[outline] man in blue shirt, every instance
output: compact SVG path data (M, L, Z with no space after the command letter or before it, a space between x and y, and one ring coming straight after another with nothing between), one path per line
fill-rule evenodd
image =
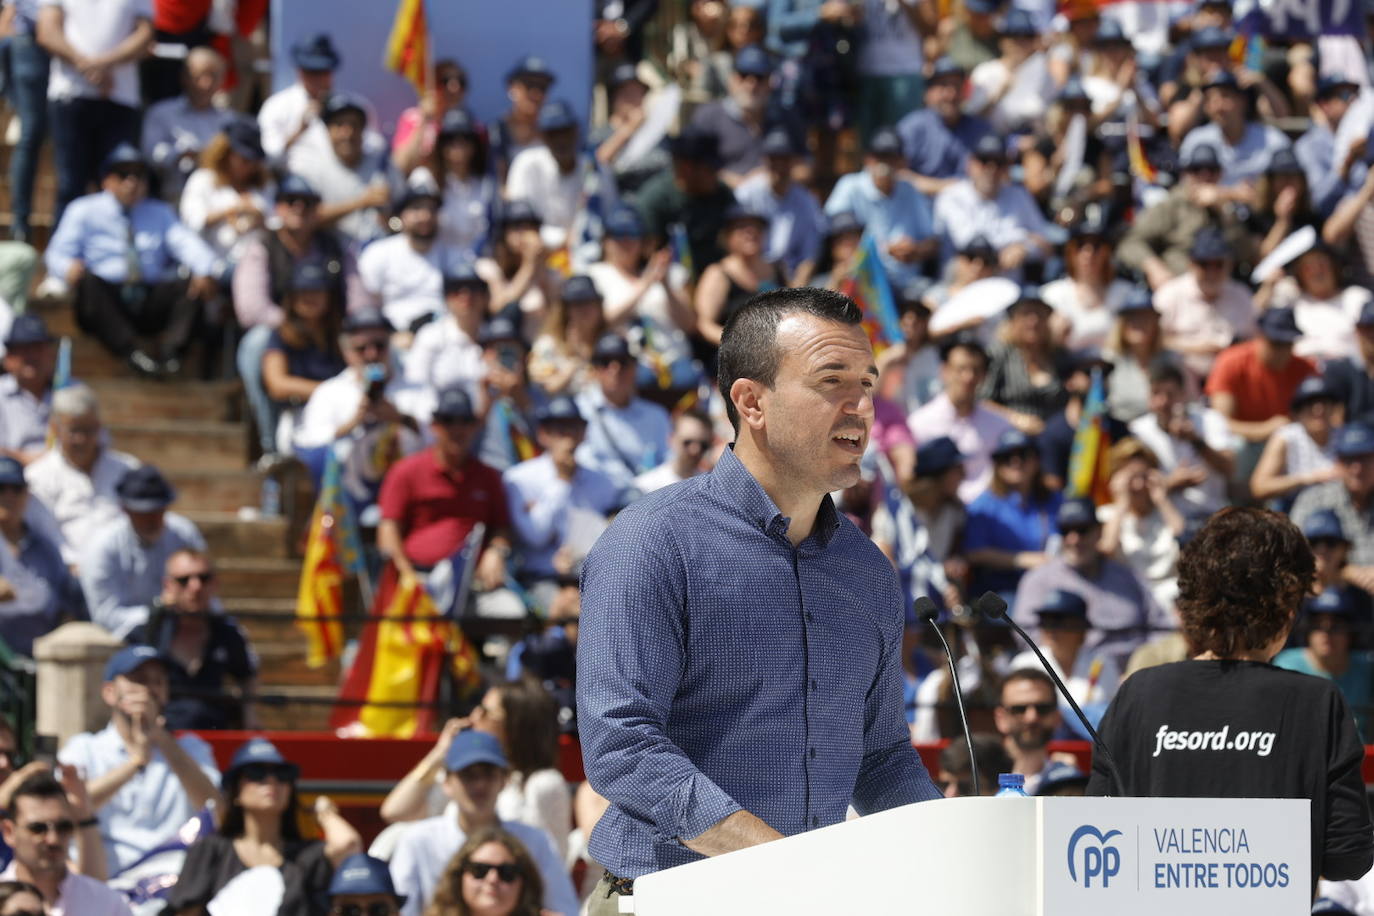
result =
M923 261L935 253L938 244L934 236L932 211L929 199L909 183L899 180L898 173L904 166L900 138L888 127L875 132L866 154L864 171L842 176L825 204L825 212L831 216L846 212L853 213L876 240L880 257L894 286L900 288L920 274Z
M1274 152L1289 148L1291 144L1283 132L1272 126L1248 117L1246 95L1231 72L1222 72L1213 76L1204 86L1203 110L1211 122L1188 131L1180 147L1180 156L1186 160L1200 144L1213 145L1218 151L1222 166L1221 185L1225 188L1253 184L1261 177Z
M657 491L621 513L584 562L578 657L578 719L588 780L611 804L591 835L590 852L608 870L592 896L590 914L611 913L639 875L841 822L851 802L862 815L940 796L911 744L903 709L902 639L904 604L895 571L869 539L837 510L828 493L855 485L874 417L873 394L879 373L855 303L831 291L804 288L771 291L752 298L727 324L719 353L719 386L738 439L711 472Z
M749 211L767 216L769 220L766 258L771 262L783 264L788 276L788 286L809 286L824 239L826 220L813 195L792 177L799 158L799 151L789 134L784 129L774 128L763 139L765 169L742 182L736 190L736 199Z
M1353 146L1338 158L1336 154L1336 131L1360 91L1359 86L1341 75L1322 76L1318 83L1315 105L1324 115L1324 122L1314 119L1312 125L1295 143L1294 151L1306 175L1311 200L1318 213L1328 216L1346 192L1359 186L1351 180L1359 181L1363 176L1352 176L1352 168L1361 162L1360 143Z
M936 62L926 84L925 107L906 115L896 126L909 172L906 176L924 193L933 197L947 186L964 177L966 158L981 138L994 132L991 126L985 119L963 113L962 100L967 74L961 66L949 57L943 57Z
M214 253L197 234L181 223L171 205L147 196L148 165L141 152L130 144L120 144L106 159L103 166L103 191L74 200L64 212L44 255L48 275L64 279L74 295L74 310L81 329L99 340L143 375L168 375L178 371L183 353L197 336L203 317L203 302L216 291ZM177 275L180 267L191 275L189 281Z
M587 424L587 436L576 452L579 463L604 473L623 490L630 490L636 477L662 464L668 457L673 420L664 408L636 395L636 361L625 339L617 334L609 333L602 336L595 345L591 362L594 381L577 396L578 408ZM577 278L570 278L564 289L564 299L568 299L569 289Z

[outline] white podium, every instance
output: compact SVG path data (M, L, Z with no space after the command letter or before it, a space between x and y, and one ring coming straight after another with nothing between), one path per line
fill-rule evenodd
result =
M952 798L907 806L734 853L651 874L636 880L634 896L622 899L622 911L644 916L756 916L760 914L925 913L955 916L1215 916L1219 913L1244 913L1248 916L1296 916L1311 907L1309 800L1244 799L1082 798Z

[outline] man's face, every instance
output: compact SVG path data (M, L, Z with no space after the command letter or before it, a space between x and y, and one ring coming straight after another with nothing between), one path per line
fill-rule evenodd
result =
M1316 569L1318 580L1324 582L1333 580L1339 577L1341 571L1346 564L1349 552L1349 545L1345 542L1337 539L1321 538L1309 542L1316 562Z
M967 166L970 180L977 193L982 197L990 199L996 196L1001 187L1005 167L1003 163L994 159L981 159L977 157L970 157Z
M1185 170L1184 175L1185 183L1191 186L1199 187L1217 185L1222 177L1220 168L1208 166Z
M444 787L446 793L466 817L481 820L488 820L495 816L497 797L507 780L508 771L490 763L476 763L456 772L450 771L445 778Z
M1349 492L1359 498L1366 499L1374 492L1374 455L1365 455L1337 460L1337 464L1341 470L1343 480Z
M563 162L570 162L575 159L578 151L579 132L576 127L545 132L543 136L545 144L556 160Z
M532 119L537 116L544 103L551 82L544 78L532 75L525 75L517 78L508 85L508 96L515 112L527 118Z
M78 467L87 468L97 459L100 450L101 424L98 414L89 413L78 416L54 416L55 436L60 449L69 462Z
M298 69L298 80L311 99L323 100L333 91L333 72L329 70L318 71Z
M70 806L65 799L21 796L14 803L13 818L3 820L3 833L5 841L13 850L14 858L36 875L60 877L65 874L67 847L75 832L75 825Z
M438 235L437 203L430 198L420 198L407 205L400 213L403 232L408 236L422 242L432 242Z
M575 449L582 443L585 433L585 424L576 420L554 420L540 425L537 431L540 447L547 452L556 464L572 463Z
M209 104L215 95L222 87L224 80L224 67L222 61L216 56L193 54L188 58L184 78L184 85L187 96L196 107L203 107Z
M762 391L754 433L765 441L779 463L779 468L810 490L828 492L851 488L859 479L859 463L865 449L874 416L873 395L877 377L871 345L862 328L803 314L786 315L778 325L775 344L782 355L773 387Z
M478 423L473 419L443 418L435 416L431 422L431 430L436 446L450 465L460 465L467 459L479 429Z
M673 159L674 182L689 196L702 196L710 193L716 186L717 178L714 166L708 162L678 158Z
M1084 617L1073 614L1041 614L1039 618L1040 637L1044 644L1056 652L1065 651L1076 654L1086 642L1087 622Z
M1336 87L1329 95L1317 101L1317 105L1333 128L1338 125L1348 110L1352 101L1359 92L1353 87L1347 86Z
M165 508L147 511L125 511L136 534L142 542L149 543L156 541L161 535L164 529Z
M289 232L309 234L314 232L318 226L319 201L311 197L289 196L291 197L277 197L275 211L283 229Z
M1183 391L1177 383L1171 380L1151 382L1148 403L1149 408L1162 427L1169 422L1183 403Z
M4 369L22 385L28 387L50 384L54 370L56 359L56 349L51 342L12 345L8 348L3 361Z
M1226 88L1214 88L1206 91L1204 97L1204 111L1209 119L1223 126L1233 125L1244 120L1244 105L1243 96L1237 91Z
M1061 551L1062 558L1072 568L1079 569L1090 566L1100 558L1100 544L1101 526L1094 524L1084 526L1065 528L1061 533L1062 540Z
M489 294L482 288L470 286L459 286L445 292L445 302L448 310L462 328L478 328L486 314L489 303Z
M995 720L999 733L1011 740L1020 751L1040 750L1046 746L1061 720L1052 687L1041 682L1018 677L1004 686L1000 704L995 710Z
M387 365L389 360L389 335L382 329L368 329L345 335L344 357L349 366L353 368L359 368L370 363Z
M27 486L22 483L0 483L0 523L17 523L22 521L28 501L28 493Z
M711 446L713 440L712 431L696 417L684 416L676 424L671 443L671 447L675 453L691 459L693 468L699 468L703 458Z
M130 164L116 166L102 180L102 188L112 194L121 206L126 209L133 207L145 196L147 188L146 171L142 166Z
M1229 274L1230 264L1229 260L1225 258L1192 260L1190 266L1202 296L1209 301L1217 299L1221 294L1224 288L1225 282Z
M157 716L168 703L170 687L166 669L160 661L149 660L130 672L102 685L102 700L117 714L129 717L142 715Z
M956 123L960 116L960 97L962 93L963 78L950 76L932 81L928 86L925 94L927 107L931 108L947 124Z
M1344 658L1348 656L1351 648L1352 636L1351 621L1343 614L1321 613L1312 615L1309 621L1308 636L1308 646L1319 659Z
M169 605L179 612L186 613L203 614L209 611L215 592L215 575L213 567L209 560L182 553L169 558L164 577L164 597Z
M924 307L908 307L907 311L903 312L899 320L899 324L904 340L908 345L916 347L922 346L926 342L930 315Z
M976 398L976 393L984 380L986 373L986 361L978 354L964 347L957 347L951 350L941 369L941 378L946 393L952 402L958 405L965 405Z
M790 185L792 172L796 162L795 157L788 155L770 155L765 157L765 164L771 183L777 185Z
M746 113L759 113L766 107L770 92L769 78L765 75L732 73L729 82L731 99Z
M362 153L362 142L365 122L363 114L349 110L334 115L327 123L327 127L332 147L339 160L351 167L360 161Z
M902 164L900 155L871 155L865 158L865 169L877 188L885 194L890 194L895 186L898 173Z
M636 363L631 359L613 359L593 363L593 374L607 400L617 407L624 407L633 399L636 388Z

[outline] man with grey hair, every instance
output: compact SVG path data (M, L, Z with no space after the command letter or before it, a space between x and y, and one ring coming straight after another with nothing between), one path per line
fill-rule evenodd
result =
M67 563L75 564L80 545L90 542L95 533L124 517L115 489L121 478L140 462L134 457L107 447L104 443L98 402L92 390L84 384L77 384L55 391L52 396L52 422L55 435L55 444L25 470L32 497L31 510L50 517L51 530L45 532L57 542ZM41 530L46 527L40 518L34 520Z
M215 103L216 95L223 89L226 75L226 62L218 52L208 47L197 47L188 52L181 75L183 94L157 102L146 109L142 129L141 148L161 180L161 197L175 202L189 173L198 167L200 154L209 142L233 118L233 112Z

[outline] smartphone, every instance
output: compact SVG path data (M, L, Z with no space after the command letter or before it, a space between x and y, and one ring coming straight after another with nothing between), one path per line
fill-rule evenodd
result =
M34 739L34 750L33 759L37 762L45 763L51 766L56 766L59 741L58 736L52 735L35 734Z

